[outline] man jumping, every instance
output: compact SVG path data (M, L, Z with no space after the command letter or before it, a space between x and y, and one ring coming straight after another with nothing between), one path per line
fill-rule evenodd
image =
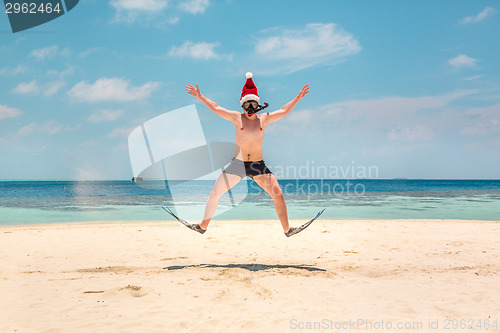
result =
M289 114L299 101L309 93L309 85L305 85L296 97L286 104L279 110L258 115L257 112L268 106L266 102L263 106L259 105L260 99L255 85L252 78L252 73L246 73L247 80L243 88L240 103L244 112L231 111L224 108L201 94L198 86L186 85L187 93L197 98L213 112L223 118L233 123L235 133L237 149L231 162L218 178L213 187L208 198L202 222L198 224L190 224L180 220L185 225L189 228L203 234L206 230L210 221L216 210L220 199L224 194L246 176L251 178L265 191L273 198L276 212L286 236L292 236L305 229L314 219L299 227L289 227L287 208L282 191L275 176L264 163L262 150L264 134L268 124L275 122Z

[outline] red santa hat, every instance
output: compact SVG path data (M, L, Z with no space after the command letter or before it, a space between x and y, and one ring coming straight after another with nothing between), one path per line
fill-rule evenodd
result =
M252 100L257 102L257 103L261 102L257 92L257 89L252 79L253 75L250 71L245 74L247 79L245 84L243 87L241 96L240 100L240 104L242 105L247 101L248 101Z

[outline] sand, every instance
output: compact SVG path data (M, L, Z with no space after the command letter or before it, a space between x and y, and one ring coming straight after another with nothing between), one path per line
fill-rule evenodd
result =
M429 332L500 332L500 222L437 220L318 220L304 232L290 238L284 236L277 221L214 221L205 235L196 234L176 222L83 223L0 227L0 332L260 332L313 331L346 332L368 331Z

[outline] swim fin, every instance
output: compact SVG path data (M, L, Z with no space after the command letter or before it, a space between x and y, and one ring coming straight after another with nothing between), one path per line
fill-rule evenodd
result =
M167 206L161 206L163 209L182 224L190 229L195 231L201 234L203 234L207 231L199 226L199 224L193 224L189 223L175 215Z
M325 209L323 209L312 219L299 227L290 227L289 231L285 233L285 236L288 237L292 236L304 230L305 229L323 213Z

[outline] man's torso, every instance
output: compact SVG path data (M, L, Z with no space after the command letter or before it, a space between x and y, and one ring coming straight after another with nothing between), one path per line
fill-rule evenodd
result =
M235 130L235 134L237 149L234 156L239 159L245 161L258 161L263 160L262 149L264 134L267 124L266 120L267 116L267 113L260 115L256 115L255 119L248 119L243 113L237 120L233 122Z

